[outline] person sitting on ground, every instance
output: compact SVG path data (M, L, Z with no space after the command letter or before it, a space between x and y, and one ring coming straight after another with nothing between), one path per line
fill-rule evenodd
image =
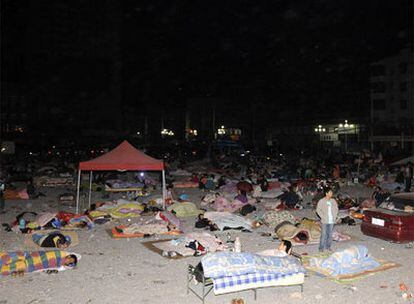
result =
M45 234L46 235L40 234L36 234L36 233L32 235L32 240L41 247L48 248L54 248L63 249L67 248L70 244L71 240L69 236L66 236L59 232L51 232L53 233Z
M200 179L199 182L199 189L203 190L205 189L205 185L207 182L207 176L204 174L203 174Z
M197 175L198 174L193 173L195 174L192 174L192 176L191 181L198 184L199 183L199 179Z
M377 186L371 197L371 198L375 200L375 203L376 207L380 206L382 202L384 202L390 195L390 193L382 189L381 187Z
M239 201L243 203L244 204L248 203L247 193L246 192L242 190L238 190L238 194L234 199Z
M375 173L374 175L370 177L367 183L368 188L369 187L373 187L377 186L377 181Z
M269 187L269 184L267 180L263 174L262 174L258 177L257 182L257 184L259 184L261 188L262 191L264 192L268 191Z
M290 241L286 240L282 240L279 244L279 246L275 249L270 249L262 251L257 254L265 256L286 257L292 253L292 244Z
M405 168L406 167L402 166L397 174L395 178L395 182L400 184L404 184L404 174Z
M41 196L46 196L42 193L37 191L37 190L34 185L32 180L29 180L27 183L26 190L27 188L27 194L28 194L30 199L35 199Z
M204 187L205 187L206 190L211 190L215 189L215 185L214 180L215 177L214 174L212 174L208 176Z
M166 188L167 189L166 202L167 205L171 205L173 202L178 200L178 196L174 188L173 184L168 184Z
M307 179L308 179L312 178L314 174L313 173L312 169L310 167L306 169L305 172L304 178Z
M217 189L218 189L222 186L226 185L226 180L225 176L220 176L220 178L218 180L218 184L216 188Z

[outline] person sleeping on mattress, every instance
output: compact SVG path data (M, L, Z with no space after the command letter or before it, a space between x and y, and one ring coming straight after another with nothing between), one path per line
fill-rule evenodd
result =
M292 244L290 241L286 240L282 240L279 244L279 246L275 249L270 249L259 252L257 254L265 256L285 257L291 254L292 252Z
M257 253L259 255L265 256L282 257L286 257L292 254L292 244L290 241L286 240L282 240L279 244L279 246L275 249L271 249L262 251ZM194 273L194 278L196 282L202 282L203 276L204 275L202 263L200 262L199 262L193 271Z

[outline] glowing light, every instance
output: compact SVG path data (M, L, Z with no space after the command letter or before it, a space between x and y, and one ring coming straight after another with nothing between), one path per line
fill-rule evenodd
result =
M162 136L163 135L173 136L174 134L174 132L172 130L164 129L161 131Z
M318 133L326 132L326 128L323 128L322 125L318 125L318 127L314 128L314 131Z

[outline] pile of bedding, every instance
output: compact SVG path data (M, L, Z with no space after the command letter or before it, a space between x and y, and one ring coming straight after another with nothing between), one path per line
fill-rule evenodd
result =
M219 230L232 229L240 229L244 230L251 231L253 226L250 220L240 216L233 214L229 212L204 212L204 218L206 218L216 225Z

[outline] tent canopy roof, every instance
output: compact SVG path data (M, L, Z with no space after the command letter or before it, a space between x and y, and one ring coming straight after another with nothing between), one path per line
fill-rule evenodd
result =
M409 157L408 157L395 162L390 165L396 166L397 165L405 165L409 162L414 163L414 155Z
M92 171L127 170L142 170L155 171L164 170L164 164L162 160L155 159L143 153L131 145L128 141L124 140L120 145L103 155L91 160L79 163L79 170Z

